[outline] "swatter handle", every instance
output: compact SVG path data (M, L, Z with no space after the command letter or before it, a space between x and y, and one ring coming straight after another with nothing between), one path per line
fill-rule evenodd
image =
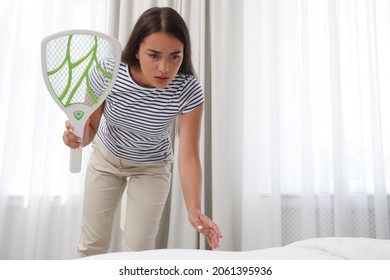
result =
M70 164L69 168L71 173L78 173L81 171L82 155L82 147L79 148L70 150ZM75 123L73 124L74 134L78 136L82 139L83 139L83 133L85 122L78 122L80 123Z
M70 154L70 172L73 173L79 173L81 169L82 155L82 148L78 148L76 149L71 149Z

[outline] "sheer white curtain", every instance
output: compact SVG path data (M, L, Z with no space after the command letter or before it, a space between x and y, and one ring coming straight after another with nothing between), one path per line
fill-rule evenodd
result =
M107 1L103 0L64 1L40 0L35 1L25 0L8 1L0 0L0 52L2 56L0 67L0 96L2 107L0 111L0 259L53 259L72 258L76 256L76 249L79 233L84 174L71 175L68 171L69 151L62 142L61 138L64 127L65 115L50 97L43 83L40 60L40 43L43 37L58 31L83 28L107 32ZM84 163L88 155L88 150L84 150Z
M242 170L236 174L242 178L242 184L232 186L242 190L242 230L240 243L236 249L250 249L281 245L300 239L327 236L357 236L379 238L390 238L389 226L390 160L390 102L388 74L390 70L390 2L386 0L375 1L365 0L322 0L318 1L298 0L257 1L247 0L244 4L244 76L242 92L243 120L242 146L232 148L242 152Z

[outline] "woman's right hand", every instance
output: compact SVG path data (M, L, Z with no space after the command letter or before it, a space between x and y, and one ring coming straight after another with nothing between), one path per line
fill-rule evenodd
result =
M81 138L77 136L73 133L73 128L69 120L68 119L65 123L66 130L64 132L62 137L65 144L69 147L73 149L76 149L84 146L83 145ZM90 125L89 127L90 120L88 119L85 125L84 132L84 140L85 140L89 139L90 131Z
M93 112L86 122L84 129L83 139L82 139L74 134L72 125L68 119L65 123L66 129L63 134L63 140L65 144L69 147L74 149L87 146L91 143L95 136L99 127L100 121L103 111L105 102L103 102L98 109Z

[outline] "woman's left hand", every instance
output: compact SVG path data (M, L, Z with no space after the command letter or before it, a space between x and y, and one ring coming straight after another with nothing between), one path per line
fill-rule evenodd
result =
M191 211L188 215L189 220L192 226L199 232L204 235L209 245L212 249L216 249L220 247L220 243L219 239L223 237L217 225L209 218L205 215L199 210L193 210L195 211Z

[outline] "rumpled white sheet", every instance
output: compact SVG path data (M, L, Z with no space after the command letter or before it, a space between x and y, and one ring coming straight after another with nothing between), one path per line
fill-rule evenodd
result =
M339 258L355 260L390 260L390 240L379 239L361 238L337 237L330 237L326 238L318 238L303 240L287 245L286 248L293 248L310 249L318 251L322 251Z
M206 250L176 249L165 249L135 252L123 252L98 255L85 258L83 259L100 260L148 260L152 259L169 260L235 260L233 259L246 260L264 259L271 260L341 260L345 259L358 260L390 260L390 240L363 238L335 237L327 238L316 238L304 240L292 243L283 247L276 247L250 251L242 251L238 252L215 250L214 251Z

